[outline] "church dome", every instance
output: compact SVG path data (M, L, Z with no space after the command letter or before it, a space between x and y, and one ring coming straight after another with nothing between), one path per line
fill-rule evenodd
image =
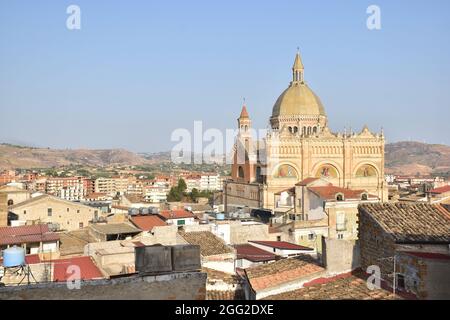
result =
M273 108L272 115L273 118L283 116L326 116L324 108L319 98L307 85L304 81L304 67L299 53L297 53L292 69L293 73L293 80L290 85L280 96L277 100Z
M273 108L272 117L297 115L321 115L326 116L324 108L318 96L304 83L292 83L280 96L277 100Z

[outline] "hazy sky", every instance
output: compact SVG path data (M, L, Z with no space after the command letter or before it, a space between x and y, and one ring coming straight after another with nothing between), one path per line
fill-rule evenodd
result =
M321 97L333 131L351 126L359 131L365 123L376 132L383 126L389 142L409 139L437 143L450 143L450 1L380 1L376 0L332 1L136 1L80 1L38 1L0 0L0 140L60 148L105 148L120 147L135 151L166 151L174 145L170 140L171 132L177 128L193 129L193 120L202 120L206 128L235 128L244 96L255 127L266 128L275 100L291 81L291 69L297 46L302 52L306 82ZM367 6L375 4L381 8L381 30L371 31L366 28ZM81 30L66 29L67 8L71 3L81 7Z

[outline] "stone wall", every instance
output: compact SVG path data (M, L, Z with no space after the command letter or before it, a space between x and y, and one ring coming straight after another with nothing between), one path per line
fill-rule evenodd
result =
M329 274L336 274L348 272L357 268L360 267L360 254L359 245L356 241L348 240L339 240L322 237L322 252L323 262Z
M230 244L242 244L246 243L251 240L257 241L258 240L269 240L269 236L268 225L262 224L243 224L239 221L230 223Z
M359 225L358 236L360 247L361 266L365 271L370 266L374 265L380 267L381 274L381 278L392 282L392 277L394 266L394 257L396 248L393 239L367 214L360 209L358 215Z
M136 300L205 300L206 296L206 281L207 277L206 273L198 272L186 272L184 273L175 273L164 275L150 276L140 277L138 276L114 279L89 281L83 282L80 289L69 290L66 283L60 283L38 284L31 287L20 286L0 288L0 300L29 300L33 299L42 300L54 300L59 299L70 300L74 299L89 300L109 300L113 299Z

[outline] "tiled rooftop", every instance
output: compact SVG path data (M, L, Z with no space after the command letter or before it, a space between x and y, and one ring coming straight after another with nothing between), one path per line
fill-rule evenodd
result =
M146 216L137 216L130 218L134 225L135 225L140 229L144 231L151 231L154 227L159 226L165 226L168 224L162 220L162 219L155 215L148 215Z
M73 270L67 269L72 266L76 266L80 268L80 276L81 280L100 279L104 277L100 271L94 263L89 256L82 256L80 257L76 257L64 259L60 259L52 261L54 264L54 269L53 280L59 282L67 281L69 277L71 277L73 273Z
M192 213L185 210L164 210L159 213L159 215L162 217L167 220L168 219L174 219L191 218L195 218L195 217Z
M44 224L35 225L14 227L0 227L0 245L7 245L27 243L42 242L56 241L60 239L59 234L49 231L48 225Z
M248 242L253 243L269 247L274 248L285 250L303 250L312 251L315 249L295 244L284 241L250 241Z
M310 256L302 256L294 258L284 259L271 263L261 265L245 269L246 275L252 287L256 291L261 290L306 277L310 276L314 274L323 272L325 269L317 264Z
M361 204L359 207L360 211L369 215L388 233L393 237L395 241L400 243L405 242L421 243L434 242L450 243L450 213L440 205L426 204L420 204L416 203L412 204L397 203L393 204L383 203L375 204Z
M254 246L250 244L243 244L239 245L234 246L236 250L237 254L237 259L245 259L254 262L258 262L271 261L276 259L276 255Z
M337 194L344 194L344 200L356 200L354 199L360 200L362 194L366 192L363 190L354 190L331 185L327 186L308 187L308 189L322 198L328 200L334 200ZM368 199L377 199L377 197L373 195L368 194Z
M445 186L433 189L429 191L430 193L439 194L443 193L450 192L450 185L446 185L448 186Z
M345 274L326 279L319 279L306 284L300 289L267 297L264 299L271 300L380 300L393 299L394 297L393 292L382 288L373 290L368 289L366 281L367 276L361 272L353 274ZM401 299L397 294L396 299Z
M189 244L198 245L200 246L201 256L209 256L223 254L233 253L233 249L225 244L223 240L219 238L212 233L207 231L203 231L199 232L193 232L181 233L182 236Z

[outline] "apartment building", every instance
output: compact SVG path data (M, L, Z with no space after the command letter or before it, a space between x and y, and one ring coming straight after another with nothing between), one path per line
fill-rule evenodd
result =
M115 177L111 178L97 178L95 181L95 193L105 193L112 196L116 195L117 193L124 194L128 191L128 186L136 183L136 179L133 177Z

